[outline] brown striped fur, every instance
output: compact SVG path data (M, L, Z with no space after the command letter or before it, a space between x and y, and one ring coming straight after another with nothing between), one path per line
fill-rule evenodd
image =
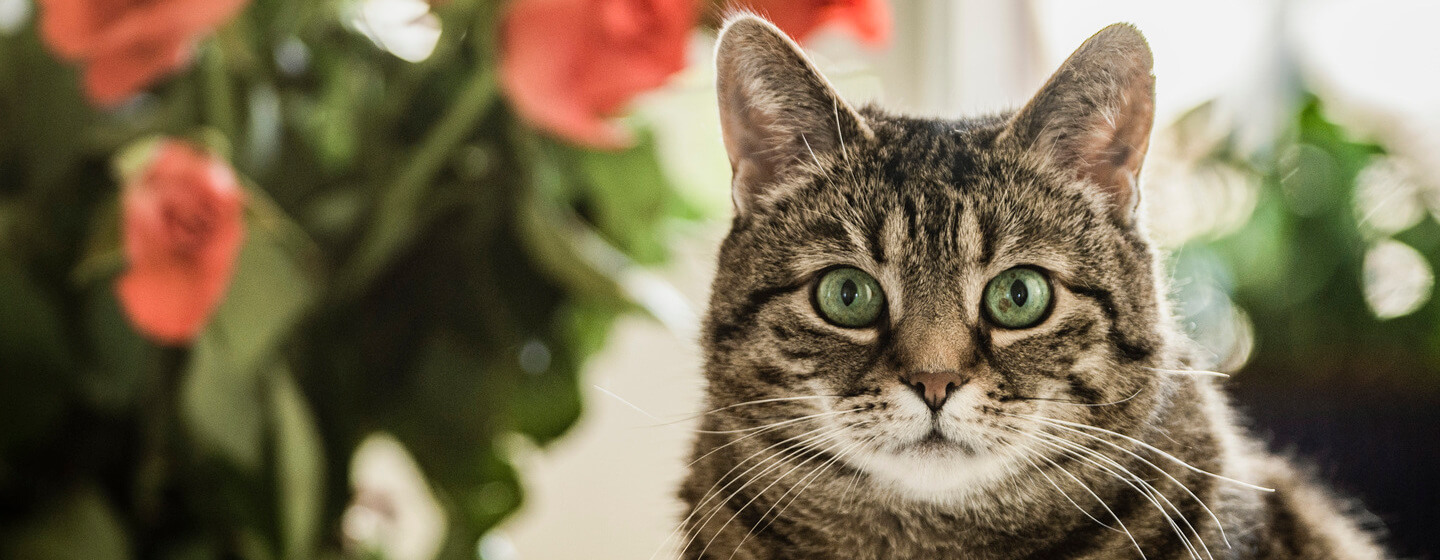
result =
M726 144L734 167L737 216L722 247L705 329L707 408L681 495L690 508L679 533L684 559L1140 558L1370 559L1385 556L1338 502L1241 432L1212 377L1166 372L1185 369L1186 342L1175 329L1152 249L1133 212L1139 193L1135 184L1154 112L1149 50L1139 32L1124 24L1107 28L1085 43L1026 107L1014 114L963 120L918 119L845 104L790 40L762 19L744 15L727 23L718 48L719 90ZM1033 329L1008 330L989 325L980 311L980 291L993 275L1017 264L1046 269L1056 292L1053 311ZM819 319L809 298L820 272L835 265L856 266L878 279L888 299L885 313L874 327L847 330ZM952 368L968 378L935 417L900 379L915 368ZM1181 466L1160 451L1197 469L1276 490L1265 492ZM1043 424L1024 416L1042 416L1073 424ZM1073 427L1099 427L1130 439Z

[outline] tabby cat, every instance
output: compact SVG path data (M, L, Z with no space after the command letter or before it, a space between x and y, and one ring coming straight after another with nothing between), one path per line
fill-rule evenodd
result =
M1239 430L1213 375L1186 369L1187 342L1178 331L1145 229L1137 222L1138 180L1153 121L1152 57L1144 38L1130 25L1113 25L1087 40L1024 107L1011 114L960 120L920 119L845 103L793 42L765 20L744 14L727 22L717 45L718 95L725 144L732 167L735 220L722 246L704 331L708 402L681 494L689 509L677 532L682 559L733 559L1307 558L1383 558L1384 553L1338 501Z

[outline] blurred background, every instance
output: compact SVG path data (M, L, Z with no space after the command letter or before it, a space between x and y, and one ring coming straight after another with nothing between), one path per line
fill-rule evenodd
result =
M1116 20L1136 23L1155 50L1158 119L1142 189L1148 226L1165 251L1178 313L1205 356L1195 366L1234 373L1228 384L1251 429L1363 504L1401 558L1434 558L1440 542L1440 304L1432 297L1440 234L1440 9L1432 2L1310 0L1218 1L1199 6L1137 1L866 0L818 2L659 0L0 0L0 558L483 558L487 560L665 557L681 506L675 498L702 389L696 334L718 243L729 224L729 175L714 104L711 53L718 13L743 6L768 15L805 45L848 98L921 115L958 116L1017 107L1085 37Z

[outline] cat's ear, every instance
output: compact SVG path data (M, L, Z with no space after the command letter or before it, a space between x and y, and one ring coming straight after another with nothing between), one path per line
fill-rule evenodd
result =
M728 21L719 36L716 54L718 101L724 142L732 169L732 194L738 216L743 215L796 165L815 159L820 155L834 153L848 158L848 151L858 140L874 136L863 118L840 97L794 42L775 26L755 16L742 15Z
M1131 223L1139 200L1138 179L1146 152L1154 119L1154 85L1152 54L1145 39L1137 29L1127 24L1116 24L1105 28L1088 39L1068 58L1034 97L1013 118L999 139L1036 154L1062 169L1074 171L1075 177L1100 190L1110 198L1115 216L1125 223Z

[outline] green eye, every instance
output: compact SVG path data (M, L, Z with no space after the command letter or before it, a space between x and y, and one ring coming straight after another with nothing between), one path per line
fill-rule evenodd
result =
M1041 271L1026 267L1016 267L1003 272L990 281L984 291L983 307L991 321L1004 328L1016 329L1032 327L1040 322L1045 316L1050 306L1052 295L1050 283Z
M814 304L820 315L829 321L839 326L851 328L864 327L876 322L884 308L885 297L877 281L870 275L858 269L850 267L832 269L822 277L816 287L814 297Z

